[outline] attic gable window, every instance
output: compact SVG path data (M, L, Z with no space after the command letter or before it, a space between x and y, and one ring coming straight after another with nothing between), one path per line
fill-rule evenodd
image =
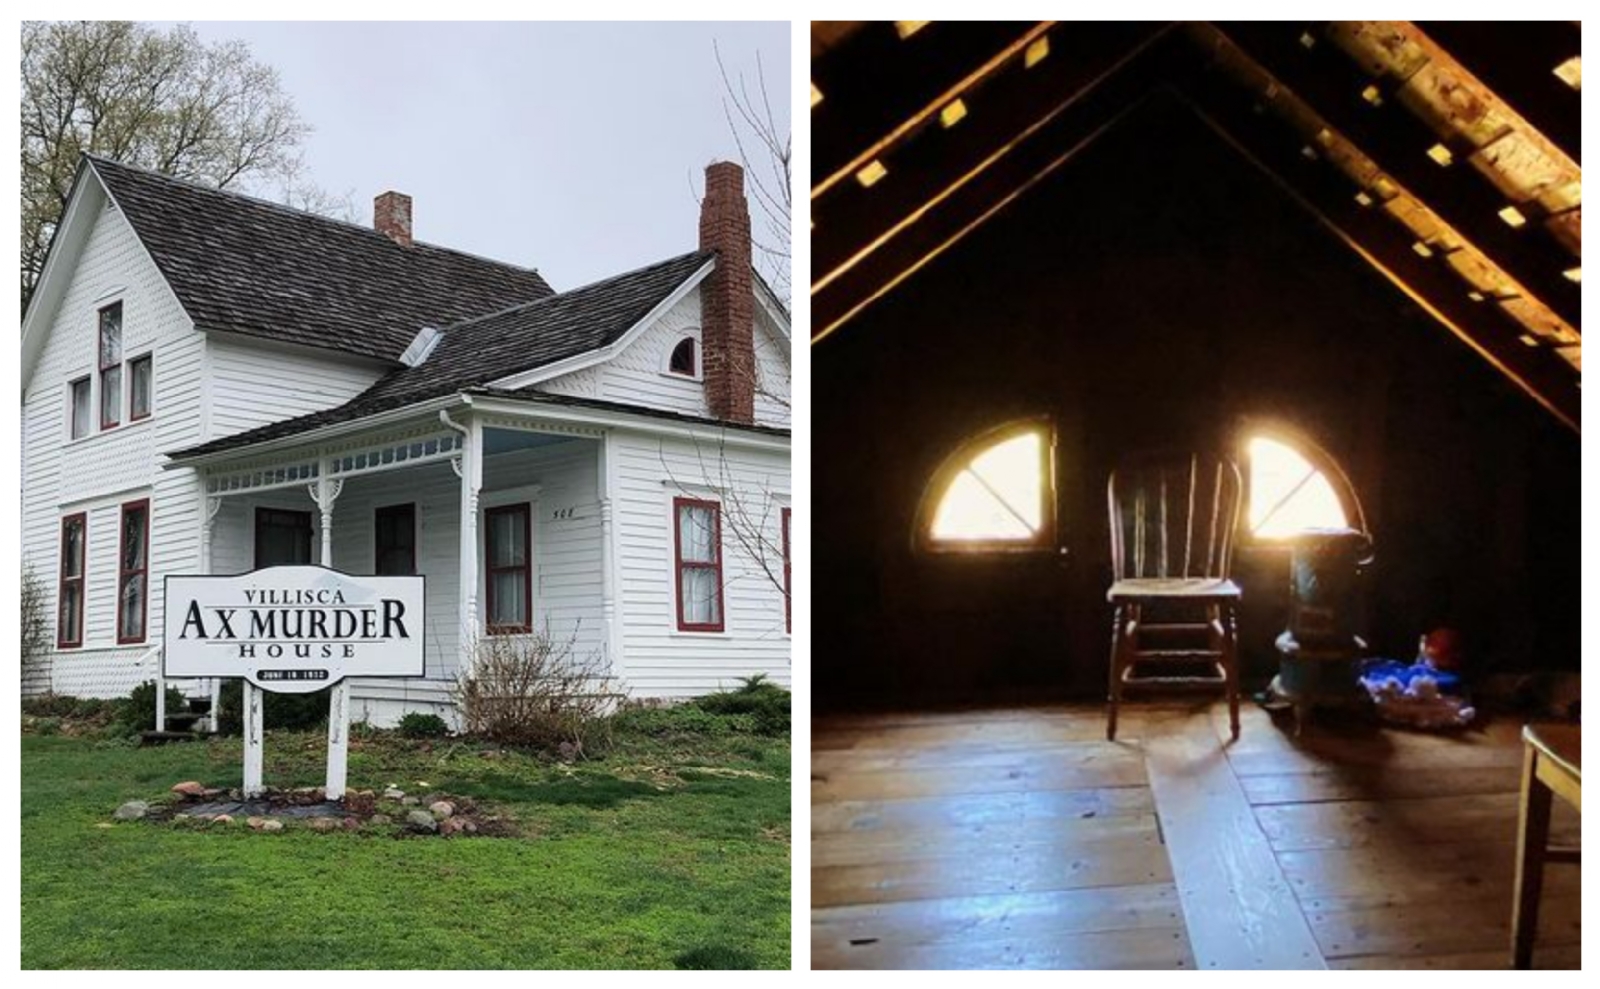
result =
M966 443L950 456L936 473L924 496L918 542L931 551L1000 551L1044 548L1052 542L1052 440L1049 425L1036 420L1006 426Z
M119 425L122 400L122 305L120 301L99 310L98 321L101 429L111 428Z
M1245 451L1249 531L1257 540L1274 541L1290 539L1305 532L1323 529L1365 528L1360 509L1342 471L1327 456L1306 443L1296 443L1287 437L1257 432L1246 436Z
M697 340L691 336L686 336L675 345L669 356L667 372L671 374L693 378L700 378L700 370Z

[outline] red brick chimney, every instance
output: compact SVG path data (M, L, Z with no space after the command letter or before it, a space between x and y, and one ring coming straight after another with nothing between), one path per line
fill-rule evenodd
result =
M387 236L401 246L408 247L412 245L412 200L410 196L399 192L387 191L376 197L374 203L374 228Z
M699 249L717 254L715 269L699 286L702 312L702 358L703 382L710 414L718 419L747 424L754 422L755 366L753 332L754 308L750 217L743 189L743 170L732 162L715 162L708 166L699 225Z

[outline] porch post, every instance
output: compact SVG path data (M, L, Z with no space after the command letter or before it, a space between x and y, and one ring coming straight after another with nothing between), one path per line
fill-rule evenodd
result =
M623 676L616 594L616 547L613 472L612 432L607 429L599 445L598 483L602 540L602 628L608 674L615 683Z
M349 714L349 680L340 680L330 690L327 773L324 797L331 802L343 798L346 786ZM334 504L342 490L343 480L330 478L331 460L325 457L319 462L318 481L311 491L319 510L319 527L321 546L320 562L322 566L331 568L333 563L332 540L332 527Z
M479 627L477 577L479 570L477 520L483 468L482 447L483 427L474 419L466 423L466 432L462 439L461 456L452 462L461 481L460 500L458 580L459 588L459 619L460 625L459 674L468 675L475 664L475 650Z
M212 571L212 546L215 518L222 504L222 498L207 494L205 490L205 479L203 474L200 479L201 495L201 526L198 570L201 575L209 575ZM210 729L215 734L220 728L220 717L222 678L214 677L209 680L211 707L208 717Z

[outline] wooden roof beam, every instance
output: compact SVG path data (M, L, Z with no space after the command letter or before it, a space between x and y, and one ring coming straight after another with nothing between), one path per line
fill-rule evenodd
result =
M1299 26L1253 22L1216 25L1221 35L1286 90L1304 102L1381 170L1422 202L1463 239L1469 242L1540 304L1573 329L1581 331L1581 289L1562 274L1574 265L1571 255L1535 222L1514 230L1498 214L1509 203L1490 183L1458 163L1444 167L1428 153L1440 141L1420 120L1396 105L1375 106L1362 94L1374 81L1356 64L1330 45L1318 44L1308 48L1299 41L1305 30Z
M1224 139L1414 302L1570 429L1580 430L1582 393L1571 360L1549 347L1523 345L1524 329L1503 310L1489 301L1473 302L1460 278L1439 257L1424 258L1415 252L1409 232L1380 211L1359 205L1350 179L1326 161L1302 154L1303 142L1287 122L1258 110L1220 70L1197 70L1179 84L1180 95Z

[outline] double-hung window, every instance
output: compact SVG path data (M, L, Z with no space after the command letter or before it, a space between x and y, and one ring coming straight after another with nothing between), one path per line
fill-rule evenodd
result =
M521 503L488 509L485 513L485 544L486 627L490 634L531 632L531 521L529 504Z
M130 395L129 406L129 421L136 421L146 418L151 414L153 379L153 371L152 356L148 353L127 362Z
M117 601L117 640L119 644L144 642L146 635L146 622L148 599L148 555L150 502L146 499L124 504L122 508Z
M683 631L720 632L724 630L720 507L717 502L677 497L674 501L677 597L677 628Z
M89 435L91 420L91 379L87 376L69 383L70 397L70 438L80 439Z
M122 305L120 301L100 309L98 320L101 429L116 427L121 422L122 391Z
M80 647L83 641L84 605L84 586L87 526L85 512L63 517L61 525L60 565L58 589L57 646L61 648Z

